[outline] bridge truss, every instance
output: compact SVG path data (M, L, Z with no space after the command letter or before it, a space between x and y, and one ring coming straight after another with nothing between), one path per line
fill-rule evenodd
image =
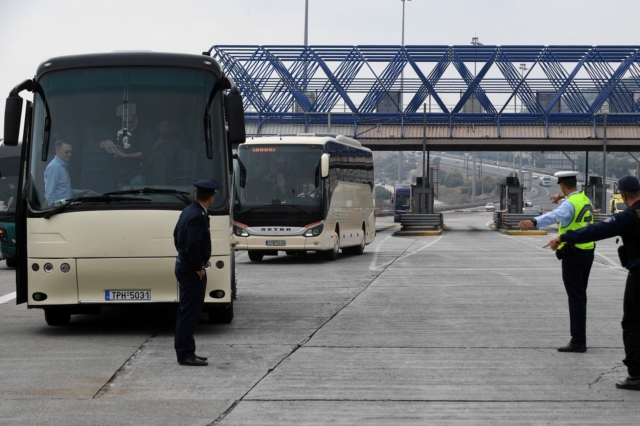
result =
M483 145L482 150L504 149L513 144L521 145L519 149L601 149L607 122L611 150L636 150L640 135L640 46L499 46L477 45L447 46L213 46L209 52L235 81L244 96L248 135L311 132L331 132L349 134L379 149L412 149L411 145L420 144L426 128L430 145L451 149L463 145Z

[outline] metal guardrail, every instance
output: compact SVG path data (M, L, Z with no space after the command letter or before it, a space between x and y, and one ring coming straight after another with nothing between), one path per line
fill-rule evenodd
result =
M612 216L609 214L596 213L595 215L594 213L594 223L601 222L602 222L608 219L608 218Z
M440 213L435 213L433 214L405 214L401 216L401 224L402 230L412 230L424 228L443 228L443 215Z

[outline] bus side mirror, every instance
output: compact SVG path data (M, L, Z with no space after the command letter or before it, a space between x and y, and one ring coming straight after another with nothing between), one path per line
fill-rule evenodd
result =
M324 153L321 157L321 177L322 179L326 179L329 175L329 158L330 158L329 154Z
M18 144L22 110L23 104L23 99L19 96L13 96L11 95L6 99L4 125L4 144L10 146L17 146Z
M12 89L6 101L5 108L4 133L4 143L9 146L18 146L19 134L23 101L19 94L23 90L33 91L34 81L30 79L24 81Z
M225 115L228 127L228 143L231 145L236 145L245 142L246 138L244 112L242 97L235 85L231 89L229 94L225 96L224 101L225 111Z

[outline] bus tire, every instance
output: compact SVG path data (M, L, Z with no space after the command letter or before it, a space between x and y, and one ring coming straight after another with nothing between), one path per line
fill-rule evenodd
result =
M59 309L44 309L45 319L48 325L53 326L63 326L68 324L72 315L67 310Z
M17 259L11 259L7 258L6 261L6 266L10 268L14 268L17 267Z
M231 304L227 306L224 306L212 308L211 307L208 313L209 319L212 323L217 324L230 324L234 318L233 303L232 301Z
M253 251L252 250L248 251L249 260L256 262L262 261L263 257L264 256L262 252L258 251Z
M340 240L339 235L338 233L334 233L334 245L332 249L324 251L323 253L324 259L330 261L334 261L336 260L338 256L338 252L340 248Z
M349 254L356 255L362 255L364 251L365 247L365 235L364 230L363 228L361 235L361 237L360 244L351 248L351 253Z

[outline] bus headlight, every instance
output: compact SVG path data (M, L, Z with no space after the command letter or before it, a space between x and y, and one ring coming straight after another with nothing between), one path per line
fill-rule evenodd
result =
M233 234L239 237L248 237L249 235L248 231L245 228L235 224L233 226Z
M306 226L310 226L304 233L305 238L306 237L316 237L320 235L323 231L324 226L321 222L320 224L313 226L308 225Z

